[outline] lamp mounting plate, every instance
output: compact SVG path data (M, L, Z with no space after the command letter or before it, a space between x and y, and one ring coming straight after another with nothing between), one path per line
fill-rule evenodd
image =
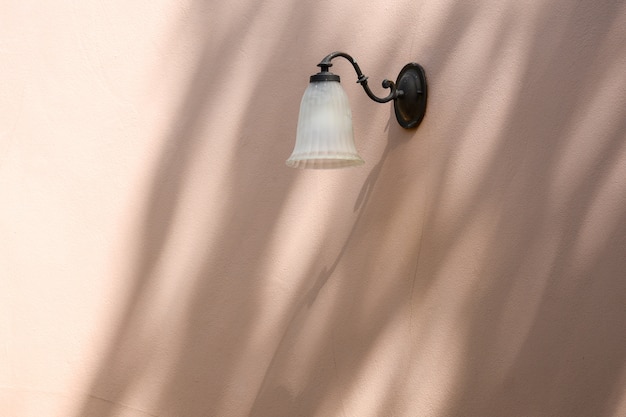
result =
M398 90L402 92L394 101L394 108L397 120L402 127L407 129L417 127L421 122L425 114L427 98L427 86L424 68L416 63L409 63L403 67L397 78L396 85Z

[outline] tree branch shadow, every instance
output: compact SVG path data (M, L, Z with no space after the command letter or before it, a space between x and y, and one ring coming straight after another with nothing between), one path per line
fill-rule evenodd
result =
M159 269L173 239L194 157L203 148L204 120L218 120L224 108L207 94L227 87L231 81L221 65L237 63L241 50L205 40L159 159L144 208L134 269L127 275L132 285L106 353L87 392L119 405L139 389L156 367L166 368L150 408L171 416L237 415L266 416L321 415L334 406L335 415L349 415L344 397L359 389L359 374L370 362L376 343L402 313L414 315L436 281L447 278L443 272L460 242L487 209L497 214L492 238L488 240L478 275L486 278L463 300L465 332L463 366L450 384L446 407L433 414L441 417L501 415L503 409L531 415L611 415L621 394L619 383L626 357L624 336L614 331L626 324L623 308L625 291L614 271L626 268L620 254L626 252L626 215L615 215L615 229L600 242L595 256L578 270L574 245L585 237L576 234L602 196L597 192L610 178L610 168L620 164L625 125L616 125L595 163L607 167L600 173L591 172L577 187L558 228L550 229L557 239L550 268L535 276L527 275L534 261L548 262L536 254L551 236L537 231L554 221L552 181L578 114L584 113L594 87L583 83L589 74L602 77L603 69L585 67L571 82L560 83L559 68L581 59L592 63L620 11L618 1L592 16L604 22L604 28L587 37L587 47L548 63L557 48L567 48L589 9L574 10L556 45L544 43L554 28L549 16L566 3L562 1L546 5L520 81L524 87L515 98L478 186L461 206L457 217L446 220L439 210L450 194L446 182L456 162L453 152L427 168L427 190L412 188L406 194L427 193L424 216L410 219L401 210L409 197L388 193L400 172L415 156L393 152L407 134L388 126L387 143L380 158L364 180L353 206L353 223L331 263L319 269L320 254L310 254L297 275L305 278L292 285L292 292L270 334L263 334L265 306L274 300L267 296L270 277L263 275L270 242L278 233L282 212L298 181L281 169L285 144L275 142L256 144L260 138L281 136L289 125L280 118L294 114L291 102L282 104L274 85L265 83L275 75L275 63L281 61L289 70L299 67L304 45L314 45L313 24L319 16L312 5L298 7L291 21L276 29L288 40L292 33L309 33L277 45L255 75L257 79L241 114L261 113L262 126L248 126L243 115L234 131L233 160L220 162L236 168L220 197L223 210L208 232L211 241L189 269L177 274L191 288L182 300L176 335L157 326L149 315L163 272ZM478 87L454 103L459 115L453 127L429 125L428 115L417 137L437 133L454 146L453 135L467 134L475 117L481 117L476 104L483 94ZM413 256L392 272L382 274L375 258L378 245L393 243L394 236L370 234L391 228L400 217L412 236L402 243ZM442 50L455 50L479 17L476 9L462 3L451 7L446 18L458 24L453 33L442 28L431 43ZM389 415L402 406L412 368L402 363L404 355L383 385L380 406L369 415ZM487 61L503 60L512 35L507 31L516 17L511 11L494 31L495 42ZM232 27L227 37L243 41L264 11L263 2L255 2L247 12L248 18ZM438 74L452 59L441 53L426 63L435 99L428 109L436 120ZM115 416L114 408L86 396L75 417ZM159 364L160 339L176 345L171 364ZM476 87L490 83L489 63L475 63ZM526 325L524 337L508 344L502 341L517 332L503 327L509 323ZM405 343L420 343L433 328L414 334L412 320ZM549 89L564 99L538 105L537 100ZM519 280L537 280L540 291L518 289ZM546 123L531 124L551 115L558 116L559 125L545 128ZM193 7L210 9L209 23L219 18L219 10L198 3ZM285 71L286 86L302 76ZM520 306L522 296L530 296L533 310ZM555 323L563 323L563 334L551 335ZM492 365L493 358L506 357L505 364ZM250 370L245 367L259 361L267 365ZM596 384L592 394L585 394L589 388L586 378ZM518 205L530 209L520 216ZM299 347L306 340L308 351ZM293 357L303 350L307 356ZM612 324L600 326L605 318ZM537 68L536 61L548 62Z

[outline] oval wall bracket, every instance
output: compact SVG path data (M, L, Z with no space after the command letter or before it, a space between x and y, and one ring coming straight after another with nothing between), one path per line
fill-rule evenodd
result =
M403 67L397 78L396 84L398 92L398 96L394 100L394 106L395 114L399 124L405 129L416 128L421 122L424 117L426 111L427 97L427 85L425 72L422 66L416 63L409 63Z

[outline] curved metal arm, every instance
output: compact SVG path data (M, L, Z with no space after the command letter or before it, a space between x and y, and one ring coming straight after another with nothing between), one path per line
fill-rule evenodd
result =
M337 57L342 57L348 60L354 68L357 74L357 83L361 84L367 95L373 100L379 103L385 103L395 99L403 95L403 91L398 90L395 83L387 79L383 80L382 85L383 88L390 88L390 92L388 96L383 98L380 98L373 94L368 85L367 81L368 77L364 75L356 61L349 55L343 52L336 51L323 58L323 60L317 65L322 68L322 72L328 72L328 68L332 66L331 60Z

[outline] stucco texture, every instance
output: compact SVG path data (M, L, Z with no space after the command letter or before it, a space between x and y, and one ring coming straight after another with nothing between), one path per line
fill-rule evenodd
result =
M619 0L537 0L531 1L375 0L367 2L327 0L236 0L40 1L0 1L0 415L10 417L393 417L626 417L626 3ZM403 130L396 122L391 105L374 103L361 91L351 66L343 59L333 61L352 105L356 143L366 165L344 170L293 170L283 164L293 148L299 101L317 62L335 49L354 55L378 96L385 94L379 83L413 61L425 66L430 89L427 114L418 130Z

